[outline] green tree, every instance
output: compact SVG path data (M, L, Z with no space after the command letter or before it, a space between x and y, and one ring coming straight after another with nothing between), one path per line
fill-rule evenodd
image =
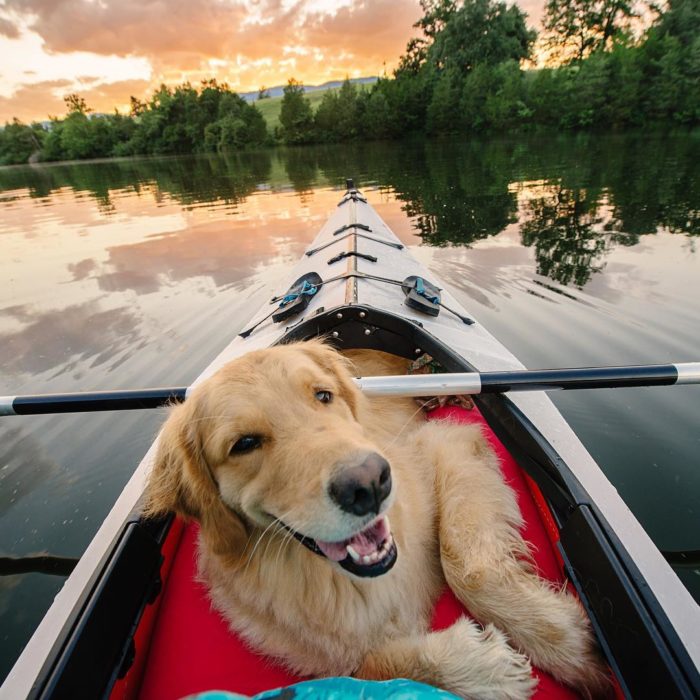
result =
M595 51L611 49L614 38L628 28L630 22L636 15L633 6L633 0L548 0L545 10L544 28L548 35L546 43L555 58L559 60L582 60Z
M688 48L695 44L700 36L700 0L667 0L666 10L660 15L656 28L656 33L662 37L668 35L676 37L683 46Z
M80 159L96 157L103 154L97 152L94 146L93 137L90 121L84 112L76 111L72 111L63 122L60 137L61 159Z
M395 77L399 77L403 75L414 76L421 70L426 61L429 43L425 40L421 38L411 38L408 43L404 54L400 57L398 66L394 73Z
M543 126L557 128L562 126L562 106L566 104L568 84L567 72L559 68L558 70L546 68L535 71L528 71L525 76L526 103L532 111L532 122Z
M392 112L386 96L383 90L379 89L373 89L366 102L362 121L364 133L370 138L383 139L392 136Z
M442 72L433 89L431 99L427 109L426 118L426 128L429 133L438 134L454 133L460 131L463 125L462 115L460 107L460 101L463 79L461 74L454 69L449 69Z
M4 128L0 129L0 165L19 164L26 163L32 155L40 150L46 133L40 125L36 124L29 126L14 118L11 123L6 123Z
M85 115L93 111L92 109L87 106L85 99L75 93L71 93L63 98L65 103L68 108L69 114L76 113Z
M337 92L336 90L326 90L323 95L314 115L313 127L316 140L324 142L330 142L340 140L337 128L337 121L340 115L340 110Z
M339 136L340 140L348 140L354 138L358 135L359 109L358 98L358 91L355 85L346 77L338 92L338 117L336 129Z
M314 116L314 126L315 140L336 142L350 140L358 136L361 118L361 112L366 109L365 98L360 99L357 88L346 78L339 90L329 90L325 91Z
M304 95L304 86L292 77L284 88L280 114L281 136L284 142L288 144L297 144L311 142L313 135L313 121L312 110L309 100Z
M527 103L525 80L516 61L509 61L493 66L482 64L476 67L467 77L464 83L460 105L460 112L465 126L473 131L492 130L502 131L529 123L533 113Z
M509 60L519 61L530 56L532 45L536 37L536 32L526 27L526 16L517 6L491 0L465 0L461 5L444 13L444 19L429 31L434 33L427 54L427 61L439 69L453 69L466 73L482 62L492 66ZM445 3L452 8L454 3Z
M643 124L644 118L642 99L645 89L644 72L639 48L622 45L616 45L608 58L606 107L608 114L608 123L616 127L633 126L639 126Z
M423 11L423 16L413 26L417 28L420 28L425 36L433 41L439 33L443 31L452 18L458 8L459 4L457 0L420 0L420 5Z

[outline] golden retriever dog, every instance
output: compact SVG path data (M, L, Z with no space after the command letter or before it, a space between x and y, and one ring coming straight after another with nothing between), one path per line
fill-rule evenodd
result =
M529 698L535 686L531 662L588 696L606 692L607 672L599 657L586 615L575 598L538 578L520 531L522 521L514 493L504 482L496 458L477 427L426 421L411 399L368 399L354 386L351 376L406 372L407 361L382 353L355 350L343 356L317 340L252 352L230 363L198 386L184 404L174 408L164 427L147 491L146 512L153 515L171 511L200 522L199 571L216 608L253 649L272 656L300 675L351 675L366 679L409 678L435 685L467 698L494 699ZM464 618L442 632L429 631L432 609L446 582L480 624Z

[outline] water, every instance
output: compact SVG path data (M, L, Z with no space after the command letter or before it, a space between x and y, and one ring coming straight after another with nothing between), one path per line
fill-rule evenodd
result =
M244 324L306 247L335 206L345 177L353 175L377 210L417 258L434 270L473 314L530 367L700 361L700 138L684 137L571 137L462 143L373 144L253 153L227 157L174 158L0 169L0 394L11 394L188 384ZM40 553L79 557L150 443L164 414L155 412L5 418L0 421L0 556ZM553 399L659 547L668 550L700 550L700 387L554 393ZM0 578L0 676L4 676L62 584L60 577L29 574ZM700 601L700 570L689 567L676 572Z

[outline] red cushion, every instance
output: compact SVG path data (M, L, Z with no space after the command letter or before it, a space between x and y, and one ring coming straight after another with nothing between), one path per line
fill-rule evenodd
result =
M214 689L229 690L245 694L252 694L303 680L288 673L273 662L249 650L235 634L231 633L222 617L211 608L204 587L195 581L196 525L189 525L185 530L164 589L143 679L140 696L143 700L174 700L193 693ZM535 559L541 574L552 581L564 581L557 558L525 478L515 462L485 423L479 412L450 407L433 411L430 419L446 419L483 425L485 434L498 454L506 480L516 490L520 507L526 522L523 534L535 547ZM443 629L466 612L450 591L446 590L436 606L433 619L433 629ZM574 692L558 684L547 674L536 671L539 681L534 697L540 700L551 698L566 700L578 697Z
M523 472L477 410L470 411L457 407L438 408L430 414L430 420L442 420L447 419L462 423L473 423L481 425L484 434L499 458L503 474L507 482L517 494L518 504L525 522L522 532L523 536L533 547L535 562L541 576L553 582L563 583L565 579L553 546ZM432 628L437 630L447 628L462 615L469 614L450 590L446 589L437 604L433 614ZM555 681L550 675L535 668L535 675L540 680L532 698L539 700L550 699L567 700L579 697L577 693Z

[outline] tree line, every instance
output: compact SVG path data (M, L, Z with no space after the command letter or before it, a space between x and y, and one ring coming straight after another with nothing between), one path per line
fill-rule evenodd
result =
M516 6L497 0L421 0L423 15L415 25L421 35L410 40L392 77L384 77L370 87L358 88L347 79L339 90L327 90L314 111L301 83L291 78L283 93L279 127L271 134L257 108L216 80L204 81L199 89L186 84L172 88L161 86L146 103L132 97L130 114L92 115L84 100L75 94L67 97L68 114L63 120L53 119L49 128L12 121L0 133L0 163L26 162L29 157L57 160L150 154L173 154L227 151L276 143L301 144L371 139L397 139L413 133L435 135L546 129L574 130L697 125L700 121L700 0L669 0L664 10L648 4L640 9L630 0L548 0L541 43L556 67L523 69L532 59L537 33L527 26L525 14ZM647 18L647 28L639 37L633 32L642 20L641 13Z
M248 103L224 83L208 79L198 89L187 83L173 88L162 85L146 103L131 96L130 114L95 115L81 96L73 94L64 98L69 112L64 119L51 118L48 130L40 124L25 125L15 119L0 132L0 164L23 163L36 153L40 160L52 161L142 155L167 155L234 150L268 144L270 138L264 118L255 106Z

